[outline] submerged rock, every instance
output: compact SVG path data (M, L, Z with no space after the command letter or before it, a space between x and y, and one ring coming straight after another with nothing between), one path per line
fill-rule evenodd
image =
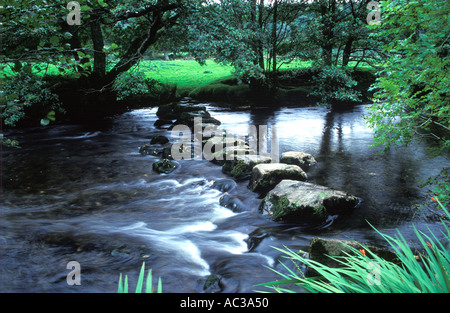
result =
M291 165L280 163L262 163L264 164L259 164L253 167L252 172L250 179L249 186L252 191L262 193L269 191L273 188L280 182L284 179L287 179L303 181L307 179L307 175L299 166L295 165Z
M167 159L163 159L163 160L155 162L152 166L153 170L159 173L166 173L166 174L170 173L175 170L178 166L179 165L175 162L171 160Z
M237 186L237 184L233 179L229 179L225 178L226 179L220 179L218 180L213 182L212 188L216 189L223 192L227 192L233 189Z
M270 191L262 201L260 205L260 210L264 214L270 215L273 220L290 220L305 221L322 222L326 220L329 215L342 214L353 210L359 202L358 198L341 191L331 189L327 187L305 182L290 180L282 180L274 189Z
M162 135L156 135L152 137L150 144L165 144L169 142L169 139L166 137Z
M160 128L162 128L162 126L167 125L166 127L167 127L173 123L173 121L174 120L161 118L159 119L154 122L154 126Z
M228 195L230 194L226 194L220 197L219 201L220 205L229 209L233 211L234 212L242 212L245 210L245 206L240 199L239 200L236 196Z
M291 164L299 166L304 170L306 170L311 166L317 163L317 162L312 155L307 153L301 152L292 151L288 151L281 154L280 161L280 163Z
M139 149L139 153L144 156L147 155L151 155L156 156L160 154L161 154L162 150L157 148L152 147L148 144L143 144Z
M362 243L354 241L333 239L319 238L316 237L311 240L309 251L309 259L315 261L332 268L336 268L342 265L337 261L330 258L331 257L337 257L346 256L346 253L352 254L353 253L349 246L359 250L367 248L377 256L387 261L394 262L398 262L397 256L393 251L367 243ZM309 268L306 272L306 276L313 276L317 275L317 272Z
M222 172L229 175L238 180L242 180L247 179L251 176L253 168L258 164L267 163L272 163L272 157L258 155L252 154L254 155L250 155L238 156L232 160L225 160L225 161L222 167Z
M202 288L204 293L212 293L221 292L223 288L223 285L221 281L222 277L221 275L211 274L206 278Z

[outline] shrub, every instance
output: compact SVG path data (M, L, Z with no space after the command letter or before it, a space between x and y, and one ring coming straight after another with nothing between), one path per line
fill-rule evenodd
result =
M332 66L324 66L319 69L316 75L313 76L313 87L310 95L319 97L321 100L318 104L328 106L342 102L356 102L360 100L361 93L354 88L357 84L346 71L345 69Z
M4 78L4 83L2 88L3 98L0 105L2 113L3 123L8 126L15 126L17 122L25 117L25 111L28 106L40 112L43 117L44 125L48 124L49 120L54 120L54 109L63 112L58 96L51 91L50 84L41 77L40 78L33 74L25 71L20 71L15 75Z
M128 71L119 75L115 80L113 88L117 94L117 100L123 100L131 98L135 96L150 95L157 97L155 95L159 94L161 88L161 84L157 80L146 77L144 73L137 71Z

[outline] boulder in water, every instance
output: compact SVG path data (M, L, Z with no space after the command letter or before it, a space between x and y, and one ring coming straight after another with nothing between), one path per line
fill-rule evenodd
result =
M169 139L166 137L162 135L156 135L154 136L153 136L150 142L150 144L165 144L169 142Z
M255 192L264 193L270 190L275 187L278 183L284 179L287 179L303 181L307 179L307 175L299 166L295 165L291 165L280 163L262 163L264 164L259 164L253 167L252 172L250 179L249 186L251 190Z
M304 170L306 170L311 166L316 164L317 162L314 157L310 154L302 152L290 151L281 154L280 161L280 163L291 164L299 166Z
M228 194L224 194L220 199L219 201L220 205L229 209L233 211L234 212L243 212L245 209L244 205L241 200L234 196Z
M329 215L343 214L349 212L354 209L359 202L358 198L341 191L331 189L327 187L305 182L290 180L282 180L274 189L270 191L262 201L259 208L262 213L270 216L274 220L281 220L324 222Z
M225 178L226 179L220 179L213 182L212 187L213 188L223 192L227 192L233 189L237 186L237 184L233 179L229 179Z
M163 160L155 162L152 166L153 170L159 173L163 173L167 174L170 173L175 170L178 166L179 165L175 162L171 160L167 159L163 159Z
M229 175L238 180L243 180L247 179L251 176L253 168L257 165L263 163L271 163L273 159L267 156L252 154L250 155L237 156L235 159L229 160L225 160L225 161L222 167L222 172Z
M337 261L330 258L331 257L339 257L347 256L347 253L351 254L353 253L349 246L359 250L367 248L377 256L387 261L394 262L398 262L398 257L395 252L392 251L383 247L375 246L369 243L346 240L319 238L316 237L311 240L309 251L309 259L315 261L332 268L336 268L343 265ZM306 276L316 276L318 273L310 268L306 272Z

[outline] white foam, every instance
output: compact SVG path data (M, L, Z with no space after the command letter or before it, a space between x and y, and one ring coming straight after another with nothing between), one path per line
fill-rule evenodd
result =
M175 228L167 231L167 233L174 234L180 234L193 232L204 231L212 231L218 227L210 221L206 221L204 222L198 222L198 223L181 226Z
M120 230L129 232L128 234L146 238L150 244L154 246L162 252L168 252L183 260L183 262L189 263L197 265L198 269L192 269L188 266L188 271L202 276L210 274L209 269L209 265L201 256L201 252L197 246L190 240L183 237L183 233L202 230L213 230L216 226L210 222L207 222L191 225L192 227L185 226L166 231L159 231L146 227L146 223L142 222L137 222L132 225L120 228Z

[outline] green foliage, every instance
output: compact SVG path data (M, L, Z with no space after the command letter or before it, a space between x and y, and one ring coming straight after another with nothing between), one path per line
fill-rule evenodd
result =
M58 96L52 92L48 83L30 72L21 70L16 75L4 78L2 89L3 94L3 98L0 104L3 118L3 123L8 126L15 126L18 121L25 116L25 109L28 107L37 107L42 110L48 109L50 111L43 120L45 125L51 121L49 120L55 121L55 110L62 111Z
M357 85L357 82L352 79L345 69L332 66L322 66L316 70L319 72L313 77L313 87L311 95L320 97L321 100L319 104L327 106L341 102L355 101L354 102L359 101L361 94L353 88Z
M417 260L405 238L399 232L397 237L392 237L377 231L386 241L398 256L399 264L387 261L379 257L363 245L364 249L360 250L347 245L351 252L342 257L329 257L342 265L337 268L331 268L303 256L303 253L298 253L286 247L283 249L275 248L285 254L287 258L295 264L297 271L293 271L280 260L282 267L287 270L287 274L271 269L285 279L256 285L268 287L278 292L293 292L291 289L279 286L290 285L300 286L309 292L344 293L435 293L450 292L450 252L446 246L450 240L450 230L447 223L442 221L445 230L443 242L440 242L436 235L430 230L431 235L427 235L414 228L417 237L424 250L419 256L421 263ZM298 262L306 265L315 270L319 276L315 277L306 277L299 266ZM449 219L450 214L438 199L438 203Z
M374 145L382 145L386 149L392 147L405 146L417 139L425 139L435 143L428 150L433 155L445 154L450 148L450 62L449 19L450 3L445 0L418 0L412 1L396 0L382 2L382 16L381 23L377 26L369 26L378 30L377 37L392 38L383 48L390 54L389 59L384 63L375 85L375 101L366 117L368 123L375 131Z
M438 199L442 204L442 205L446 207L450 205L450 168L447 167L442 169L440 173L437 176L431 177L424 181L419 187L429 187L428 193L429 197L433 196ZM422 204L417 207L422 208L427 207L428 209L428 204ZM429 209L439 216L441 215L441 212L437 212Z
M143 292L145 272L145 262L143 262L140 271L137 284L136 286L135 293L141 293ZM126 274L123 282L122 279L122 274L120 274L119 279L118 288L117 293L128 293L128 277ZM154 293L154 290L152 278L152 270L150 269L145 280L145 293ZM162 293L162 285L161 278L159 278L157 287L156 292L158 293Z
M161 84L157 81L151 78L147 78L145 74L139 71L128 71L119 75L115 80L113 89L117 92L117 100L123 100L134 96L150 94L157 94L160 88Z

